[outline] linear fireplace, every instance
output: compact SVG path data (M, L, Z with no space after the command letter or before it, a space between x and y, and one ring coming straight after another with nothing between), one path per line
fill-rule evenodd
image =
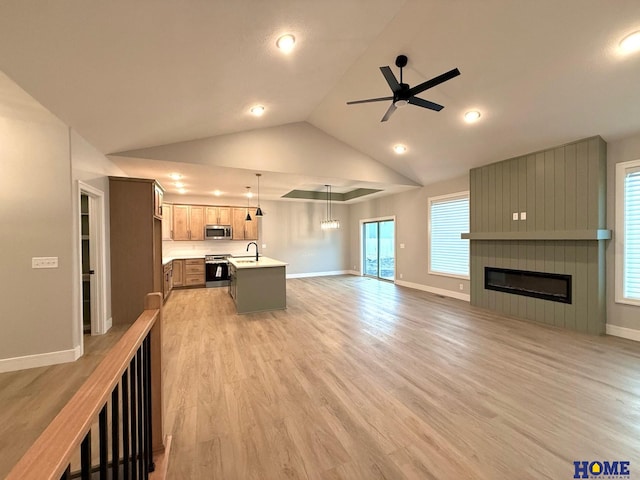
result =
M572 279L571 275L508 269L503 268L485 267L484 282L485 289L493 290L520 295L538 298L558 302L572 304Z

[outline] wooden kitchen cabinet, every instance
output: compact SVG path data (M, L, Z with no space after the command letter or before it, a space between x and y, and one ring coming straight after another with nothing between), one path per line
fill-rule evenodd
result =
M208 206L210 207L206 207L205 216L205 225L231 225L231 207Z
M163 293L162 234L162 224L157 207L159 187L154 180L123 177L109 177L110 234L112 313L113 325L125 325L132 324L144 310L144 302L146 294L154 292Z
M233 230L232 235L233 240L258 240L258 221L256 215L251 215L252 219L249 221L245 220L247 215L248 209L246 208L239 208L235 207L232 212L232 226Z
M183 205L173 205L172 210L173 240L177 241L196 240L204 240L204 215L205 207L201 206Z
M173 229L172 214L173 210L171 204L163 203L162 210L163 210L162 221L162 240L173 240Z
M156 182L154 192L154 216L158 218L162 219L163 215L163 190Z
M184 286L205 286L205 264L204 257L200 259L188 259L184 260L185 264L185 273Z
M163 269L164 273L164 281L163 296L165 302L173 287L172 266L172 262L168 262L168 263L164 265Z
M184 282L185 260L180 259L178 260L173 260L172 264L173 283L173 287L180 287L184 286Z

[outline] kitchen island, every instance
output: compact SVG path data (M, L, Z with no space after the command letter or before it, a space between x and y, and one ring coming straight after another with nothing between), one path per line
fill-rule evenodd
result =
M286 263L268 257L260 256L258 260L254 257L232 257L228 259L230 279L229 292L235 303L238 314L286 309Z

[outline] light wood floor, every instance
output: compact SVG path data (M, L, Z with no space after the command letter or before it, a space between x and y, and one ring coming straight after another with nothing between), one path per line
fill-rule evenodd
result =
M165 385L166 431L173 436L168 479L488 479L572 479L574 460L629 460L634 477L640 467L640 344L612 337L594 337L523 322L476 309L465 303L361 277L343 276L288 280L288 311L237 316L225 289L175 290L165 307Z
M5 478L11 469L23 455L94 370L109 350L119 339L125 331L123 327L113 327L108 334L100 336L85 336L84 347L85 355L75 362L0 374L0 478Z

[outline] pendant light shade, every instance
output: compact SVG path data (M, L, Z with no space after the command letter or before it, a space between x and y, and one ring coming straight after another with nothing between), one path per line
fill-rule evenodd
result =
M327 201L326 210L326 215L327 215L326 219L321 221L321 227L323 230L332 229L340 229L340 222L337 220L332 218L331 213L331 185L325 185L327 192L326 197Z
M252 219L249 212L250 204L249 206L250 198L250 186L248 186L246 187L247 191L247 214L245 220L246 221L251 221Z
M259 217L263 216L263 213L260 206L260 177L263 175L259 173L256 174L258 181L258 204L255 215L256 217L261 216Z

